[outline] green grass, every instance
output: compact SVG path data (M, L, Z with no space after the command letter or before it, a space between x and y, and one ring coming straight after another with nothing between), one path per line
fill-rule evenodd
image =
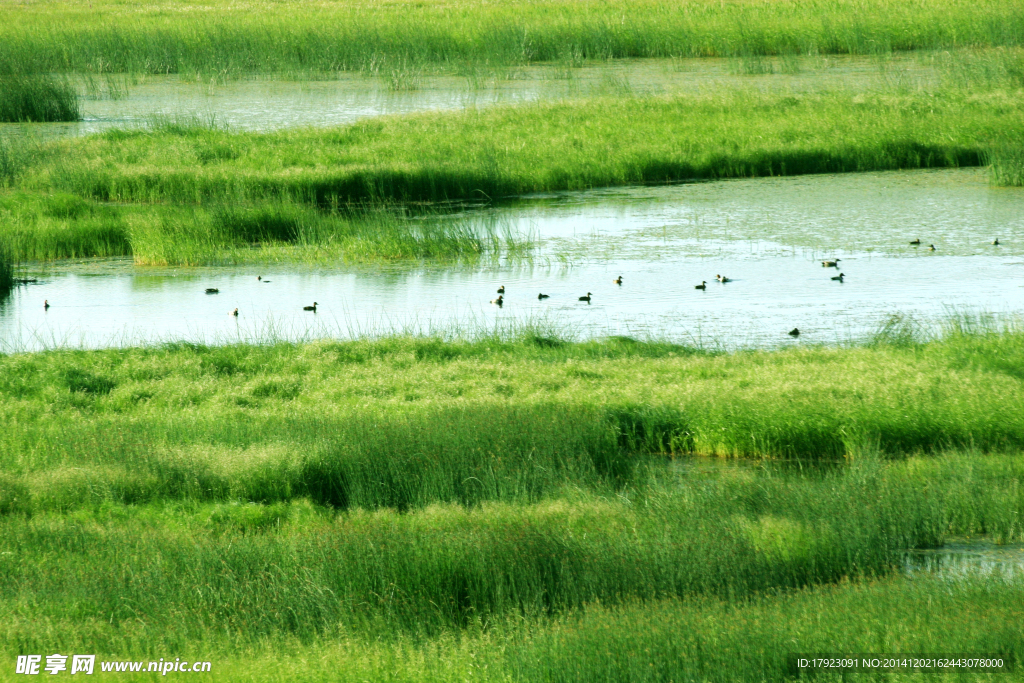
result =
M747 599L820 584L888 575L901 564L901 549L939 545L946 535L986 533L1012 542L1022 539L1020 493L1024 467L1021 457L963 453L886 464L867 454L834 471L740 468L670 471L659 465L646 483L612 494L599 488L567 486L554 497L533 504L433 505L409 511L337 511L300 500L271 504L161 500L142 505L101 504L62 513L41 511L28 515L10 510L0 520L0 565L5 622L0 631L0 651L91 651L142 658L200 650L226 653L294 640L306 644L342 637L398 642L568 615L587 606L705 596L730 600L740 610ZM626 649L641 633L595 636L612 649ZM50 478L51 492L76 486L68 478ZM800 622L788 625L809 635L813 631ZM651 655L671 667L670 655Z
M50 122L77 121L81 119L78 96L73 86L66 81L45 75L31 75L29 76L8 76L0 77L0 122Z
M723 354L624 338L576 343L534 333L460 340L397 337L362 341L215 347L175 344L157 348L18 354L0 357L0 653L95 652L103 659L203 658L216 662L218 679L315 678L324 662L348 661L339 677L405 680L683 680L701 670L708 680L782 680L789 650L1020 652L1020 581L898 579L904 549L940 546L947 538L982 537L1005 543L1024 542L1024 438L1018 417L1024 397L1024 333L955 320L943 337L930 341L894 322L866 346ZM677 457L690 453L764 456L760 464Z
M537 502L568 482L599 487L627 485L654 458L666 453L835 460L865 447L891 454L935 451L950 447L1002 450L1024 447L1024 427L1016 416L1024 410L1024 336L1018 331L991 333L952 330L946 338L924 344L890 336L869 348L811 348L716 355L674 345L618 340L575 344L538 336L458 342L416 338L260 346L198 346L10 355L0 361L0 464L27 509L69 509L102 502L131 503L165 498L270 502L306 497L342 508L415 508L434 502ZM53 486L54 475L67 485Z
M24 261L92 257L131 256L140 265L183 265L282 262L324 263L382 261L425 258L467 260L529 251L530 237L519 235L497 222L459 220L421 210L414 215L398 206L381 206L352 210L343 207L320 210L291 200L235 201L220 200L200 205L121 205L100 202L65 192L46 193L17 191L0 194L0 219L6 219L5 236L12 252Z
M0 239L0 299L5 298L15 286L15 263L13 250L8 245L6 240Z
M1005 49L929 56L940 75L938 84L914 91L894 84L860 92L841 90L815 93L759 92L753 89L714 89L703 95L603 97L370 119L346 127L257 133L232 131L200 119L155 119L140 127L45 143L7 140L0 143L0 212L18 259L29 260L131 254L139 264L197 264L269 261L369 261L402 258L464 258L506 251L527 253L531 239L502 227L447 219L439 212L425 220L410 220L408 202L448 200L491 200L525 193L692 180L991 164L995 184L1013 184L1016 169L1009 132L1024 126L1021 49Z
M610 4L597 0L481 3L464 0L439 5L404 1L371 4L346 2L174 3L149 1L128 6L115 0L103 0L72 6L50 0L7 7L0 33L0 73L92 72L97 73L174 73L231 76L254 73L330 74L339 70L358 70L403 79L423 69L458 72L541 61L579 62L617 58L814 54L874 54L902 50L1018 45L1024 42L1024 17L1018 5L997 0L920 2L831 0L765 2L702 0L681 3L647 0Z
M1024 186L1024 146L1008 140L999 144L990 152L989 159L991 170L992 183L999 186L1018 187Z
M981 165L992 140L1022 123L1020 92L1001 90L978 95L857 95L850 93L796 96L744 92L702 97L655 97L589 100L379 118L336 129L311 129L259 134L193 128L179 133L119 131L51 144L44 159L20 175L22 188L49 188L103 201L203 202L226 198L291 199L326 206L351 202L497 198L531 192L698 179L972 165Z

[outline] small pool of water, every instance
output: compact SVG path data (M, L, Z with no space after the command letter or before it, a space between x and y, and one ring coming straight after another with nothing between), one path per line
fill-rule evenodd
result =
M1024 311L1024 191L989 187L983 170L948 170L776 178L568 193L529 197L509 205L466 210L452 220L507 222L515 230L535 234L537 246L529 258L457 264L408 263L367 266L280 265L203 268L145 268L123 259L28 267L40 282L19 288L0 307L0 350L15 351L62 345L93 347L186 339L210 342L352 336L401 332L451 332L538 323L585 337L621 334L727 348L846 342L864 338L893 314L909 315L928 327L958 312L1018 316ZM823 268L820 260L840 258L840 268ZM505 286L504 306L489 304ZM716 274L725 274L732 282L717 283ZM315 314L301 309L318 301Z
M1006 576L1024 574L1024 544L998 545L988 540L957 540L948 542L941 548L908 551L904 553L903 569L910 575L921 572L927 572L956 577L969 574L980 574L985 575L1000 574Z

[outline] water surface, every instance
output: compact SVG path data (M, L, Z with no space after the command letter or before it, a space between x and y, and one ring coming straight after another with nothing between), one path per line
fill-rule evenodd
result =
M538 323L587 337L620 334L728 348L847 342L864 338L893 315L910 316L924 327L935 326L956 312L1016 317L1024 311L1024 191L989 187L983 170L945 170L775 178L539 195L501 206L466 209L450 220L501 222L536 236L537 247L528 259L488 259L462 264L420 262L367 266L282 265L198 268L135 267L128 259L30 266L40 283L19 288L0 309L0 349L17 350L68 344L89 347L184 339L213 342L282 338L349 337L365 334L470 330ZM506 289L503 307L489 304L502 284ZM820 260L840 258L840 268L824 268ZM732 282L717 283L716 274L725 274ZM318 301L316 314L301 308ZM590 292L590 303L577 300Z
M371 116L450 110L595 95L701 94L723 87L765 91L804 92L853 87L859 91L935 85L939 77L928 53L878 57L829 56L779 59L757 58L755 62L740 59L618 60L581 65L547 64L499 69L468 69L464 76L441 76L412 72L385 77L343 73L332 80L289 80L268 77L224 82L185 79L178 76L137 76L115 75L73 77L82 95L83 121L74 123L32 124L0 124L0 133L47 137L89 134L112 128L144 124L156 117L198 119L241 130L270 130L293 127L342 125Z

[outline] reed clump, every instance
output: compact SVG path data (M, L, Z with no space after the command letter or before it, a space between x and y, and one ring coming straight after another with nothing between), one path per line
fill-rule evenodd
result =
M45 75L0 75L0 122L53 122L78 121L81 117L77 93L74 88L68 81Z
M0 300L9 294L16 284L15 277L15 259L13 251L8 245L6 239L0 238Z

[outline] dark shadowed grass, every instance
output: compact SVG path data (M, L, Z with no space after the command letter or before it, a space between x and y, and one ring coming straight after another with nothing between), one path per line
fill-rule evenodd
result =
M15 286L15 262L13 250L8 245L6 239L0 237L0 299L6 297Z
M0 77L0 122L47 122L78 121L81 117L77 93L72 85L65 80L43 75L9 75Z

